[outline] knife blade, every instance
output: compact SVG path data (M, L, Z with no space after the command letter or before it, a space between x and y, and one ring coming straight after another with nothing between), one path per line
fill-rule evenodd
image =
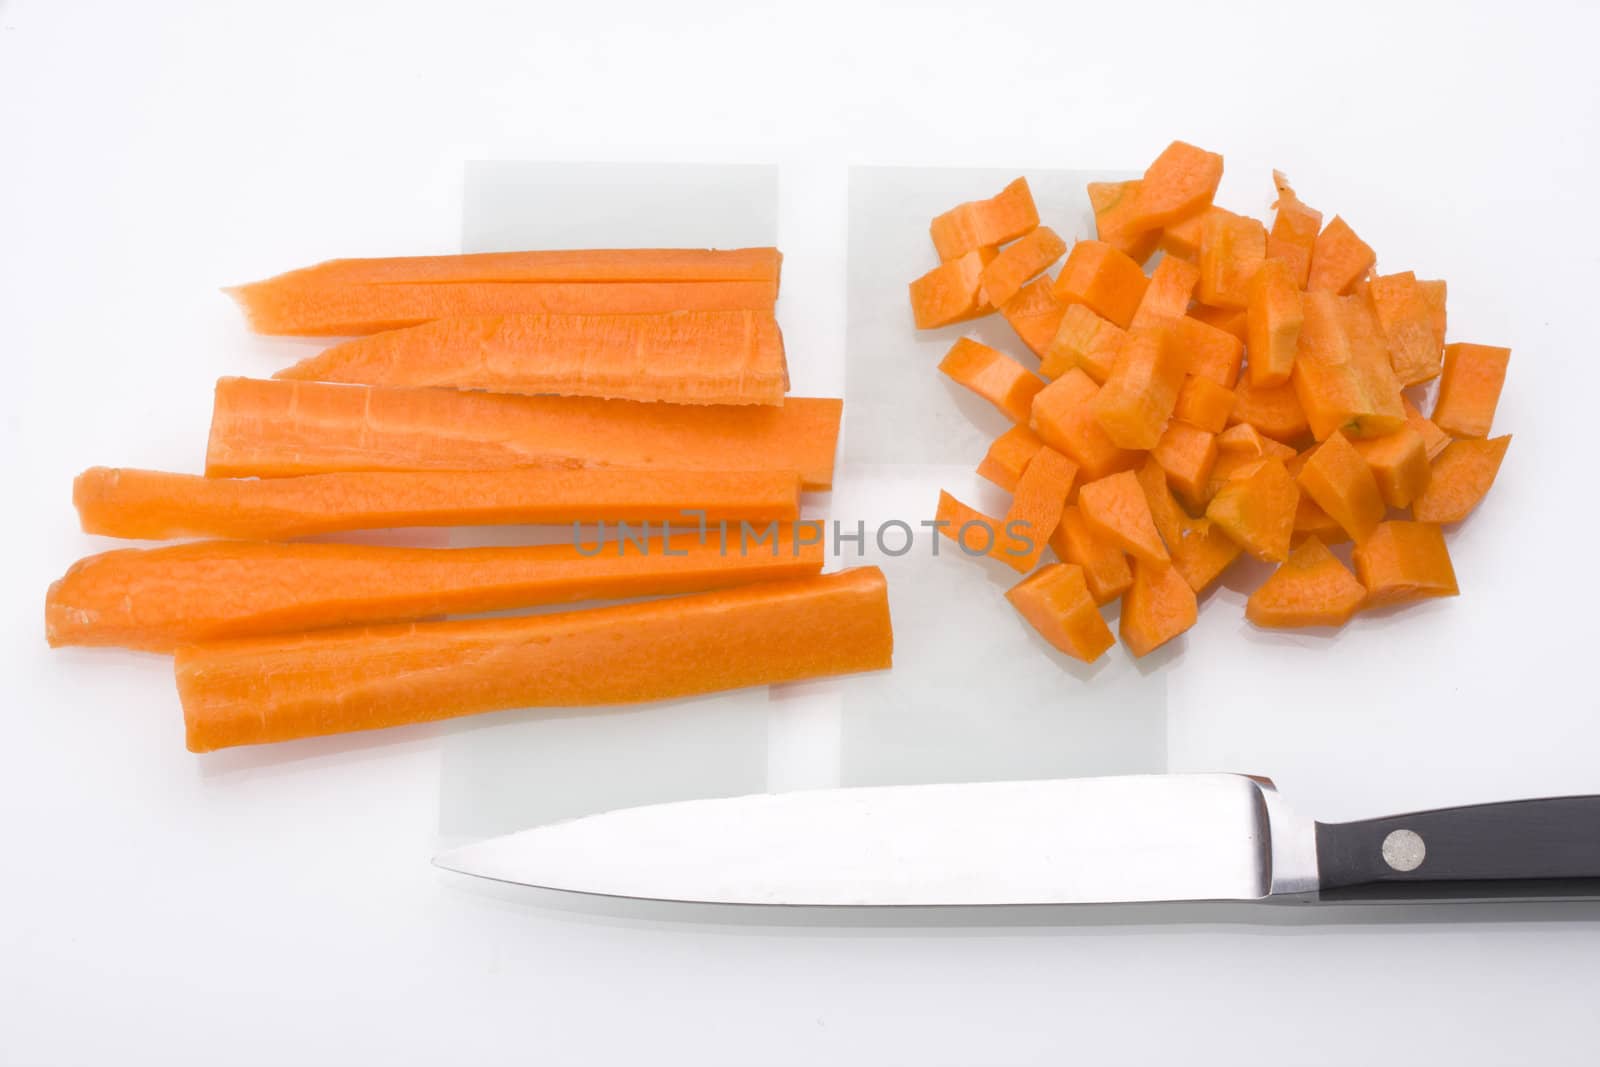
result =
M1587 898L1600 895L1600 797L1571 797L1477 805L1346 824L1318 823L1292 812L1268 779L1232 774L1185 774L836 789L678 802L630 808L555 823L465 846L434 858L435 865L470 875L548 889L666 901L770 905L895 906L1062 904L1228 900Z

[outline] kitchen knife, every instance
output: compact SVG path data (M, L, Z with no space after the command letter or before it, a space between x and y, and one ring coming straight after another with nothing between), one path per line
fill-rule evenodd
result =
M1228 774L1188 774L821 790L670 803L625 809L543 826L459 848L434 858L440 867L505 882L592 894L685 902L849 906L939 906L1230 900L1243 901L1582 899L1600 896L1600 795L1537 799L1451 808L1348 823L1319 823L1292 813L1267 779Z

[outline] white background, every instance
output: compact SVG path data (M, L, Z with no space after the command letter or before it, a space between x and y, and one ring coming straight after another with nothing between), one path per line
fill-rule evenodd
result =
M1175 135L1227 154L1223 203L1260 212L1268 167L1284 167L1310 202L1351 219L1391 266L1450 279L1453 336L1515 347L1500 425L1518 434L1494 497L1452 543L1466 596L1323 641L1255 638L1221 602L1169 663L1172 766L1263 770L1324 819L1533 792L1600 792L1600 719L1588 668L1595 625L1593 429L1597 268L1595 8L1576 5L1298 5L1279 2L1235 10L1220 4L697 5L693 4L0 4L0 285L7 473L0 827L0 1063L562 1062L971 1064L1388 1060L1492 1064L1591 1060L1600 987L1600 926L1592 909L1491 913L1460 923L1071 925L1044 921L812 925L561 906L444 877L422 862L435 845L440 737L430 729L315 745L300 758L201 762L185 753L167 663L155 657L44 649L39 608L46 583L87 549L67 502L71 475L94 462L198 469L212 377L294 347L247 341L216 286L330 256L453 250L459 240L462 161L473 158L747 161L784 165L785 330L793 352L841 346L847 163L1138 168Z

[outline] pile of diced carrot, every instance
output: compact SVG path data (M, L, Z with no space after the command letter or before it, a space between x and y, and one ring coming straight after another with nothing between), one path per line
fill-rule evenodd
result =
M1098 235L1069 245L1041 221L1025 178L989 199L961 204L933 220L930 231L941 264L909 285L916 326L936 329L999 311L1037 361L1032 364L966 337L954 342L939 369L993 404L1015 424L993 442L977 471L1013 495L1004 516L985 516L943 493L939 528L972 555L993 556L1028 575L1006 595L1050 644L1087 662L1116 644L1100 607L1120 597L1120 636L1135 656L1144 656L1195 624L1199 597L1243 554L1277 566L1247 600L1246 616L1262 627L1340 627L1361 610L1459 592L1442 528L1463 521L1490 490L1511 438L1489 436L1509 357L1508 348L1446 341L1446 285L1404 272L1378 274L1375 252L1341 217L1325 222L1277 173L1272 225L1212 204L1224 169L1222 156L1174 141L1137 180L1088 185ZM1437 378L1437 400L1425 415L1423 392ZM1058 560L1039 565L1047 545Z
M106 552L78 562L47 594L46 631L52 645L110 645L173 653L190 748L196 751L409 723L511 707L588 705L640 701L889 666L893 642L883 575L870 566L824 576L821 536L799 536L800 491L831 486L842 401L792 397L775 309L781 258L776 248L561 251L332 261L243 287L233 292L259 333L354 336L266 380L224 378L217 383L205 475L94 467L77 478L74 496L84 531L123 539L211 539ZM294 540L373 528L629 523L632 531L613 541L453 549ZM475 619L441 618L642 595L666 598L581 611Z

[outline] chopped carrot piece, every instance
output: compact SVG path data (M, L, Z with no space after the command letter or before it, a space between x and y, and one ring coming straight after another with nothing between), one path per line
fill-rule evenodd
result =
M1266 257L1266 230L1259 221L1245 216L1214 213L1207 217L1202 233L1197 294L1199 300L1211 306L1240 309L1247 308L1249 283Z
M793 471L733 472L608 469L512 469L493 471L347 472L264 479L209 478L175 473L96 467L82 472L74 482L74 499L84 531L109 536L153 540L193 537L275 540L365 529L616 521L694 522L693 510L704 511L706 520L755 519L791 521L798 516L800 487Z
M1425 443L1421 435L1406 425L1394 434L1358 440L1352 443L1374 475L1385 503L1392 508L1407 508L1428 486L1431 474Z
M1102 605L1121 596L1132 582L1132 575L1126 554L1108 539L1096 532L1083 516L1079 506L1069 505L1063 511L1060 522L1050 544L1057 556L1064 562L1081 566L1090 592L1096 603Z
M1242 453L1252 459L1269 458L1279 458L1288 461L1297 454L1293 448L1263 434L1255 427L1247 423L1238 423L1216 437L1216 442L1220 451Z
M1457 342L1446 347L1443 370L1432 418L1441 430L1455 438L1485 438L1490 431L1509 362L1510 349Z
M299 635L251 638L179 648L174 666L192 752L413 723L509 708L604 705L645 701L889 667L893 641L885 579L876 567L863 567L828 575L573 612L331 630Z
M1492 439L1471 438L1452 441L1434 461L1429 485L1413 502L1413 516L1418 521L1442 524L1461 522L1472 512L1492 486L1511 440L1510 434Z
M1232 389L1238 380L1244 356L1244 347L1240 339L1229 332L1206 323L1190 315L1179 319L1173 328L1175 344L1184 357L1185 365L1189 373L1208 378L1225 388Z
M1430 321L1435 337L1435 348L1442 348L1445 344L1447 324L1447 283L1442 280L1418 280L1417 285L1429 309Z
M1143 657L1193 626L1197 619L1198 607L1195 592L1172 564L1135 558L1133 565L1133 582L1123 597L1119 626L1120 636L1135 657Z
M1247 329L1248 369L1251 382L1260 387L1279 386L1289 382L1298 338L1303 320L1302 295L1292 276L1292 268L1280 259L1265 259L1248 285Z
M1242 308L1217 308L1198 302L1190 306L1189 316L1205 324L1232 335L1242 344L1248 341L1248 324L1246 311Z
M541 313L591 315L640 314L680 311L745 310L770 311L777 297L781 257L774 247L722 251L684 249L579 250L330 261L229 290L245 312L251 328L259 333L316 336L350 336L413 326L436 319L463 316Z
M1290 550L1299 491L1280 458L1270 458L1256 461L1234 472L1207 505L1206 517L1221 528L1247 552L1259 559L1276 562L1286 559Z
M1028 623L1055 648L1087 663L1097 659L1115 644L1115 640L1087 586L1083 568L1073 564L1056 563L1048 565L1011 588L1006 594L1007 598Z
M1134 207L1141 179L1118 182L1087 182L1087 193L1096 220L1096 237L1127 255L1142 265L1156 250L1161 234L1158 229L1129 231L1123 221Z
M1000 306L1013 297L1023 284L1047 269L1066 252L1067 245L1050 227L1040 226L1000 250L998 255L984 268L981 277L982 299L990 306Z
M1180 389L1173 413L1173 418L1211 433L1220 433L1226 426L1235 402L1235 396L1233 392L1212 379L1190 373Z
M1166 562L1171 558L1155 527L1149 505L1137 475L1130 469L1085 484L1079 489L1078 506L1084 518L1095 531L1129 554L1144 560Z
M1246 617L1257 626L1279 628L1343 625L1365 601L1366 591L1359 580L1313 535L1302 541L1272 575L1249 596L1246 607Z
M994 247L1022 236L1039 225L1039 216L1026 179L1018 177L992 198L965 202L933 219L930 225L930 234L941 261L954 260L978 249Z
M1044 382L1011 357L969 338L959 338L939 364L939 370L955 381L991 403L1014 422L1025 423L1029 417L1033 398L1044 386Z
M796 471L807 490L831 487L842 401L836 399L789 397L782 406L689 406L588 398L515 396L465 391L352 386L292 381L222 378L217 384L205 473L213 477L278 477L349 470L487 470L519 467L725 470L731 463L741 469Z
M1366 289L1388 345L1392 369L1403 387L1431 380L1440 374L1442 344L1435 335L1431 308L1412 271L1372 278Z
M1080 240L1073 245L1061 270L1053 284L1052 293L1061 304L1083 304L1121 328L1127 328L1142 299L1149 282L1138 263L1106 243L1095 240Z
M1397 431L1406 422L1399 384L1390 365L1387 348L1367 301L1359 297L1338 297L1329 292L1313 290L1305 295L1305 317L1294 362L1293 385L1315 437L1322 441L1338 430L1352 437L1379 436Z
M985 557L1011 563L1012 559L1032 551L1032 547L1024 538L1012 536L1005 522L968 506L947 492L941 490L936 512L935 520L937 532L954 542L964 554L973 557Z
M1051 447L1065 454L1079 464L1084 478L1091 480L1136 466L1140 459L1138 453L1120 448L1108 437L1095 416L1095 402L1100 389L1081 369L1073 368L1045 387L1034 398L1030 425L1034 432Z
M1041 374L1048 379L1058 378L1074 366L1079 367L1097 383L1103 383L1109 375L1126 332L1082 304L1072 304L1066 308L1055 336L1041 360Z
M947 261L910 283L909 290L915 326L919 329L936 328L967 320L989 313L994 309L983 300L981 282L983 269L996 257L994 248L981 248Z
M1166 328L1141 328L1129 331L1120 349L1112 372L1094 400L1095 415L1106 435L1119 447L1130 449L1148 449L1155 446L1170 418L1185 372L1182 356L1173 343L1171 331Z
M1209 206L1168 225L1161 230L1158 246L1167 256L1179 258L1191 264L1198 264L1203 231L1207 217L1214 214L1230 216L1235 214L1217 206Z
M1356 545L1353 555L1359 579L1368 592L1368 606L1380 606L1406 602L1422 598L1458 595L1459 589L1445 542L1438 525L1426 522L1391 520L1381 523L1368 539Z
M995 439L977 469L978 474L1008 491L1014 491L1025 467L1045 445L1026 425L1018 423Z
M1359 238L1341 217L1335 216L1315 239L1307 284L1307 289L1343 294L1351 293L1357 282L1365 277L1377 258L1372 248Z
M1174 140L1156 159L1145 172L1133 199L1133 206L1123 221L1125 230L1138 231L1160 228L1195 213L1210 205L1221 179L1223 167L1223 156Z
M79 561L48 590L45 631L51 645L111 645L162 652L199 642L454 614L469 614L586 600L684 593L817 574L823 566L824 545L798 541L790 528L779 528L770 550L743 550L735 539L726 550L717 538L691 533L616 543L614 550L593 553L574 544L476 548L411 548L380 545L214 541L105 552Z
M1041 357L1046 353L1061 324L1066 307L1053 296L1051 279L1042 276L1022 287L1012 299L1002 306L1001 313L1019 337L1034 354Z
M1131 322L1132 327L1150 327L1169 326L1186 314L1194 290L1199 280L1199 272L1197 267L1177 257L1164 257L1151 274L1148 285Z
M1435 459L1449 445L1451 438L1446 434L1430 419L1423 415L1410 399L1403 396L1402 401L1406 417L1406 425L1420 434L1424 440L1430 462Z
M775 316L769 311L708 311L616 316L522 315L450 318L345 341L276 374L276 378L374 385L480 389L503 393L549 394L694 404L781 404L789 383L784 346Z
M1189 507L1199 509L1204 507L1208 482L1218 454L1217 436L1174 419L1168 426L1150 455L1165 473L1167 482Z
M1306 493L1302 492L1297 507L1294 528L1294 534L1297 540L1311 535L1326 544L1342 543L1351 540L1348 532L1335 520L1330 516Z
M1310 426L1296 390L1292 384L1273 387L1257 387L1247 377L1240 379L1234 391L1235 403L1228 420L1234 424L1247 424L1262 434L1280 442L1289 443L1297 442L1310 432Z
M1136 472L1151 510L1154 523L1171 556L1174 567L1197 594L1208 588L1241 553L1240 547L1223 531L1208 519L1191 517L1179 504L1169 487L1168 478L1157 462L1151 459Z
M1025 533L1032 543L1028 551L1004 557L1006 562L1020 572L1026 573L1036 566L1058 524L1077 475L1077 466L1072 460L1045 446L1027 465L1018 481L1012 503L1004 518L1004 530Z
M1322 214L1299 200L1282 172L1274 171L1274 180L1278 195L1275 207L1277 212L1268 239L1268 257L1285 263L1297 288L1304 290L1307 286L1315 241L1322 226Z
M1305 461L1297 479L1301 488L1358 543L1366 540L1384 519L1386 508L1379 485L1367 462L1343 434L1334 433L1313 450Z
M1209 504L1210 500L1231 480L1234 474L1248 467L1253 468L1263 457L1254 456L1239 450L1223 450L1219 448L1218 456L1212 468L1204 493L1204 503Z

